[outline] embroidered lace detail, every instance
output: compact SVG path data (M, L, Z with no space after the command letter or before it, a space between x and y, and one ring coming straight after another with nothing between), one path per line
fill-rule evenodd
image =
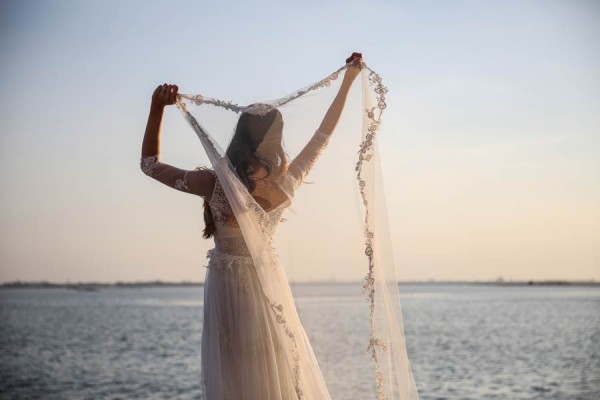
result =
M274 104L277 107L281 106L290 102L298 98L311 91L324 87L329 87L332 81L337 79L342 71L350 65L347 64L331 74L327 77L304 89L300 90L278 102Z
M375 263L374 252L379 250L374 246L373 210L373 205L369 201L372 178L368 176L372 172L373 162L376 158L374 149L375 139L380 127L382 114L386 107L385 96L388 90L382 83L381 77L368 67L363 67L369 72L368 81L370 88L376 95L375 107L364 110L365 121L369 125L361 141L356 168L356 175L362 200L365 207L364 222L365 254L368 260L368 268L363 289L370 304L371 330L367 350L375 365L375 380L378 400L387 400L389 396L395 396L396 390L392 376L382 373L382 366L398 364L398 357L392 351L392 343L387 343L385 333L380 335L375 329L382 317L376 317L376 307L375 290L381 290L384 294L389 293L391 289L381 288L375 282L381 282L382 278L378 276L379 272ZM232 235L242 235L223 191L217 181L210 205L217 228L215 235L215 241L217 248L210 252L211 265L223 265L223 269L236 269L247 260L251 263L251 257L243 253L243 249ZM303 397L300 381L298 346L303 338L294 329L293 310L288 310L277 301L265 296L265 300L283 336L291 345L284 347L294 361L293 372L297 399ZM195 96L180 95L177 105L198 135L207 151L215 155L213 163L222 161L216 157L222 157L209 136L187 110L181 98L186 98L197 105L209 104L236 112L249 111L247 106L241 106L235 103ZM277 210L266 212L250 198L246 198L245 205L250 212L255 213L263 232L272 232L276 227L281 213ZM270 102L267 106L278 107L319 88L330 86L331 82L339 78L341 72L350 65L346 65L324 79L277 101ZM229 244L224 241L224 237L233 239ZM396 324L388 317L387 324ZM410 380L413 381L412 374L409 368ZM388 386L392 393L386 393ZM270 233L267 240L272 239ZM258 107L255 112L261 112Z
M215 223L217 227L222 226L228 228L232 228L239 227L236 220L225 193L218 179L216 179L213 193L209 203ZM250 210L256 214L262 229L271 236L281 220L281 216L286 207L282 207L274 209L269 212L264 211L252 198L248 198L246 205ZM239 234L241 238L241 230ZM216 178L214 171L213 174Z
M151 155L153 156L142 157L140 166L143 173L147 175L148 176L152 177L153 171L159 164L159 160L158 155Z
M210 260L206 268L211 268L216 266L219 270L229 270L239 272L241 272L245 269L252 266L252 258L248 255L238 255L220 252L217 248L208 251L206 258Z
M187 176L187 171L184 175L183 179L177 179L174 186L176 188L174 189L183 190L187 190L189 191Z
M248 248L243 237L242 237L240 232L240 236L231 237L223 238L215 236L215 242L216 248L220 252L238 256L250 257L251 256Z
M217 178L215 181L215 185L213 193L209 203L212 213L214 221L216 225L225 225L231 227L238 227L237 222L222 187ZM213 174L216 178L216 174Z
M363 292L367 295L370 306L371 331L369 343L366 352L371 354L371 357L375 365L375 381L379 400L386 400L387 396L385 392L384 377L379 363L378 350L386 352L387 348L386 342L381 338L376 337L374 329L375 307L374 251L373 246L374 233L371 230L371 216L368 211L368 200L366 188L367 183L365 178L363 178L363 167L365 162L369 163L373 156L373 143L380 126L382 113L386 107L385 96L388 90L382 83L381 77L371 70L368 78L371 86L375 86L374 91L377 95L377 106L370 109L365 109L369 122L368 132L364 137L360 146L359 157L356 165L357 179L362 200L366 210L364 219L365 253L368 259L368 270L363 287ZM376 109L378 110L377 116Z
M237 113L242 112L246 107L239 105L229 101L225 101L201 96L203 95L196 95L192 96L183 94L180 95L180 97L185 98L191 101L196 105L199 106L203 104L209 104L236 112ZM181 101L177 103L181 108L185 110L185 104Z
M271 104L261 103L253 104L246 106L241 106L230 101L226 101L202 96L203 95L193 95L179 94L176 105L186 114L188 112L184 102L180 99L186 99L198 106L205 104L209 104L229 110L237 113L244 112L256 113L258 115L263 115L272 109L286 104L302 96L311 91L324 87L329 87L332 81L337 79L342 71L346 69L351 64L347 64L323 79L278 101ZM192 118L186 117L193 126Z
M300 380L300 359L296 337L293 331L290 329L284 316L283 305L267 300L270 304L270 308L274 315L277 323L282 324L285 332L287 336L291 341L293 345L293 350L292 348L294 363L293 374L294 384L296 395L298 400L302 400L304 398L304 394L301 387Z
M249 200L245 203L247 207L254 212L263 231L267 231L270 226L269 227L269 222L267 213L252 199L247 199Z

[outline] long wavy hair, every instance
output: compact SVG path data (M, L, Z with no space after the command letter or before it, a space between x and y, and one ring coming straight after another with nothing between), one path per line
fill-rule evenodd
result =
M234 168L240 180L247 188L251 194L254 190L256 185L255 180L251 179L253 168L257 163L262 164L267 172L267 176L261 179L279 178L287 171L288 161L282 145L283 118L280 111L274 108L262 116L248 112L243 112L240 116L234 134L226 151L226 155ZM203 231L204 238L209 238L214 235L216 228L212 213L207 200L203 204L205 227Z

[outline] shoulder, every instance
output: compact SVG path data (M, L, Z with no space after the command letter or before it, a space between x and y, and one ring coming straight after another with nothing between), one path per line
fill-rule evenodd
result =
M188 178L192 178L194 182L193 186L197 188L197 194L204 198L208 200L210 199L214 191L218 181L216 174L213 170L205 167L199 166L192 171L188 174Z
M216 178L216 174L214 170L207 168L209 167L201 166L197 166L194 171L198 171L200 173L204 174L208 174Z

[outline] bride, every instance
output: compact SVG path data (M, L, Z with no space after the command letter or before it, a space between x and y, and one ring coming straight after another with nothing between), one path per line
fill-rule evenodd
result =
M340 88L314 135L298 155L289 161L282 147L283 117L276 107L260 103L242 109L233 136L223 158L238 178L227 183L227 167L220 173L214 169L183 170L160 161L160 131L164 107L175 104L183 108L177 85L160 85L154 91L141 153L141 169L147 175L172 188L202 197L204 201L205 238L214 237L215 247L209 253L209 262L205 280L202 346L202 383L205 398L209 400L288 400L293 399L322 400L330 397L311 346L296 314L287 282L279 282L277 289L269 289L262 278L261 267L257 264L243 231L247 223L242 223L235 209L241 207L230 202L237 181L245 187L236 189L249 193L262 213L258 220L269 250L273 248L271 241L284 211L290 205L293 193L303 181L325 148L338 123L352 83L362 70L362 55L354 52L349 58ZM271 280L285 280L285 275L275 274Z

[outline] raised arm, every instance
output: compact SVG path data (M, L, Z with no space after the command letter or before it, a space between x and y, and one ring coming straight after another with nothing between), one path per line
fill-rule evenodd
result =
M347 99L352 83L361 71L362 54L358 53L353 53L351 57L347 59L347 63L352 63L346 70L341 86L319 127L309 142L290 164L289 168L289 172L294 181L295 187L299 186L308 174L328 144L329 139L338 123Z
M144 137L142 145L140 167L145 174L168 186L181 191L205 197L210 197L214 188L215 178L213 174L207 170L185 170L160 162L160 144L161 126L165 106L174 104L177 96L178 87L175 85L169 85L165 84L157 87L153 94L151 106Z
M341 86L335 98L329 108L321 124L318 129L318 131L330 136L336 127L341 115L350 89L353 82L360 72L361 68L362 55L359 53L353 53L351 57L347 59L347 63L352 63L346 70Z

